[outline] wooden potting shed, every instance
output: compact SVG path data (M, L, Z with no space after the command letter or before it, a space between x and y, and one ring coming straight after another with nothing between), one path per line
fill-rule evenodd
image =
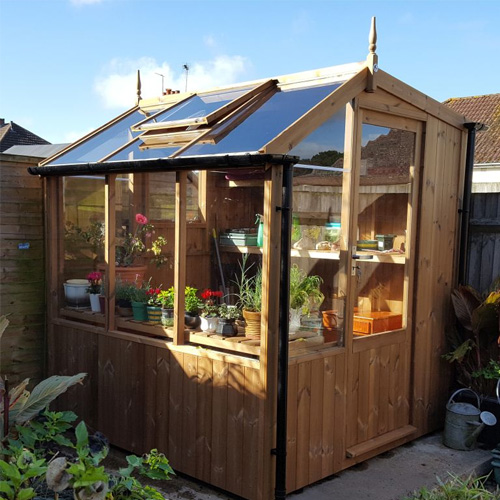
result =
M442 423L449 386L447 363L442 361L451 292L456 280L469 131L463 117L378 68L373 33L367 61L295 74L197 93L171 93L152 99L139 99L135 107L29 171L45 178L48 252L48 326L50 374L89 373L83 387L73 388L57 401L106 435L115 446L138 453L154 447L164 452L176 470L247 499L268 499L286 492L291 492L438 428ZM124 232L134 233L137 213L145 214L155 226L155 235L165 236L167 263L158 268L147 260L145 275L154 285L175 286L176 298L173 328L120 316L115 309L116 278L122 272L114 263ZM243 323L236 338L210 334L184 327L184 286L235 293L234 281L245 254L255 269L262 267L261 339L245 338ZM289 334L288 270L295 265L309 275L321 276L324 299L318 312L302 316L300 329ZM98 269L105 271L106 305L104 313L67 305L62 284ZM103 250L92 239L77 238L97 226L105 229ZM263 243L260 247L252 237L257 213L263 215ZM322 324L322 311L333 311L334 324ZM341 232L339 239L331 239L331 228Z

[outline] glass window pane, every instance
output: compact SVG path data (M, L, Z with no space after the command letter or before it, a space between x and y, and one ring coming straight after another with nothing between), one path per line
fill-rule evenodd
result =
M184 151L180 156L203 155L243 152L252 152L257 151L270 141L324 98L340 86L340 83L303 89L278 91L232 131L226 134L226 127L231 128L231 124L215 128L209 138L213 139L214 144L196 144Z
M415 153L415 133L396 129L364 124L362 134L361 164L357 229L357 254L370 260L358 260L357 301L355 305L353 328L355 336L377 333L399 329L405 326L406 320L404 313L406 306L407 294L405 286L406 249L410 216L410 204L413 186L412 171Z
M145 116L139 111L134 111L117 122L55 160L50 165L54 165L78 163L96 162L128 142L138 135L138 132L132 132L130 127Z
M150 123L157 123L198 118L206 116L213 112L247 92L252 87L247 87L242 89L233 89L235 90L212 92L193 96L185 101L178 104L160 114L141 125L146 125Z
M139 160L148 159L167 158L180 148L176 147L166 148L149 148L143 149L139 147L143 143L139 140L130 145L121 151L110 157L107 161L122 161Z

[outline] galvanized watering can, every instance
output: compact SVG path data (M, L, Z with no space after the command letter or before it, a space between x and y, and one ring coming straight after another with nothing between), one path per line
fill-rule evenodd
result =
M459 389L448 399L443 439L444 445L457 450L472 450L476 445L476 440L480 433L486 425L491 426L495 425L497 421L495 416L491 413L486 411L480 412L480 400L478 395L470 389ZM469 403L455 402L454 399L459 393L465 391L469 391L477 398L477 407Z

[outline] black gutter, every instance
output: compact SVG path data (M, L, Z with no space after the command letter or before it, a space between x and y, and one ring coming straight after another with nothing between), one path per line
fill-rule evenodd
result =
M292 209L293 181L293 167L290 163L283 167L283 179L281 233L281 267L280 290L279 334L278 347L278 371L277 404L276 447L273 451L276 456L275 499L281 500L286 498L286 463L287 441L287 402L289 339L289 282L291 239Z
M290 165L298 162L300 157L278 154L235 154L207 156L151 159L68 164L50 165L34 167L28 167L28 172L33 175L48 176L73 176L99 174L140 173L170 170L193 170L226 169L256 167L261 167L268 164Z
M473 168L474 164L475 138L476 130L481 129L481 125L473 122L463 124L468 131L466 154L465 176L464 183L464 189L462 207L459 211L462 217L461 224L459 255L458 280L459 284L466 285L468 266L468 257L470 212Z

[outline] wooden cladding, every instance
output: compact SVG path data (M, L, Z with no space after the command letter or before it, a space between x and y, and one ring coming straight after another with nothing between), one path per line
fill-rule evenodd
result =
M82 371L89 374L83 385L71 389L58 400L58 407L73 410L89 424L105 434L115 446L140 454L154 447L165 453L174 469L241 496L256 499L258 483L259 414L264 396L261 387L257 362L242 364L231 363L221 355L220 359L208 357L203 351L192 349L193 354L169 349L160 341L141 342L137 339L104 335L104 330L88 333L88 325L81 330L62 323L51 331L51 369L61 374L71 374Z

